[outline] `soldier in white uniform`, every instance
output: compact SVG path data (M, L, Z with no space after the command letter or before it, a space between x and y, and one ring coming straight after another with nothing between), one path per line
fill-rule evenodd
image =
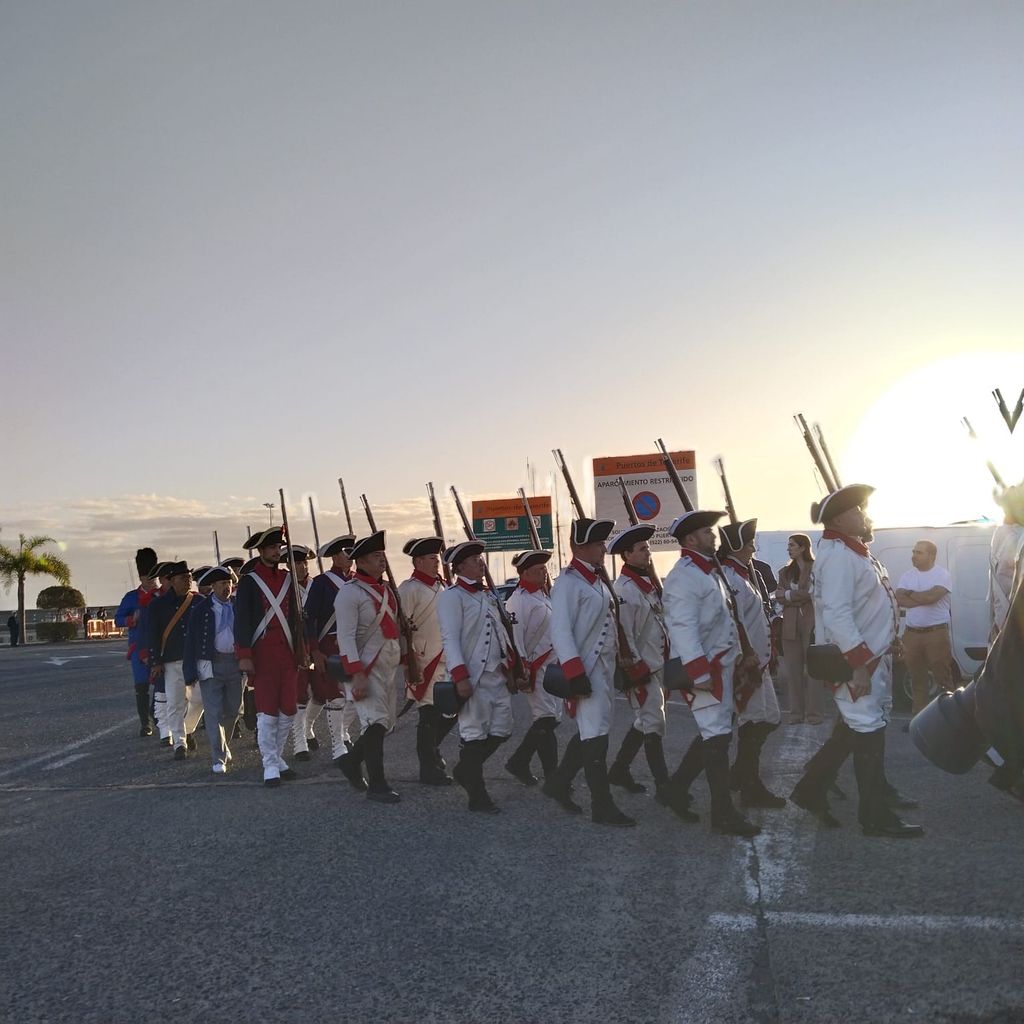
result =
M458 717L461 745L459 761L453 770L454 780L467 791L470 811L495 814L499 809L487 792L483 777L483 764L512 733L511 696L508 685L512 661L495 595L484 587L485 564L483 558L484 544L470 539L445 551L445 559L452 569L454 581L438 598L438 614L445 658L458 695L463 701Z
M606 542L614 528L614 521L581 519L572 523L571 540L573 559L555 582L552 593L551 633L555 655L569 683L583 692L568 703L579 731L569 743L555 776L546 782L543 791L572 813L580 813L569 792L574 777L582 766L591 794L592 821L599 824L631 827L637 823L617 807L611 798L607 766L608 736L611 725L618 651L615 595L602 577Z
M847 744L852 745L859 796L858 816L864 835L909 838L923 834L922 827L905 824L887 803L884 778L885 730L891 705L891 648L897 633L898 613L895 597L879 563L873 559L861 538L869 533L870 522L863 509L873 489L865 485L847 485L811 506L811 520L825 526L817 551L812 587L817 644L834 644L852 672L850 681L834 683L835 702L847 729L845 740L835 733L812 758L790 799L829 825L837 824L828 812L827 788L846 752Z
M444 541L440 537L412 538L403 548L403 552L411 557L413 569L411 576L400 584L398 589L403 610L413 630L413 650L420 673L420 681L410 691L410 696L416 702L419 719L416 732L416 747L419 764L419 781L425 785L450 786L453 780L445 772L446 765L438 747L455 723L457 719L440 715L434 705L433 692L435 680L448 678L438 616L438 600L446 585L438 573Z
M997 499L1004 510L1004 522L994 529L991 540L989 567L989 594L991 617L990 639L994 640L1006 620L1016 582L1019 576L1024 545L1024 483L1007 488Z
M727 583L731 591L739 619L758 664L757 686L738 686L735 695L738 730L737 756L731 771L731 789L739 792L741 803L748 807L779 808L785 806L786 800L770 792L760 777L761 751L768 737L779 725L781 717L776 694L769 670L771 651L769 625L751 561L754 554L757 519L719 528L720 546L718 556Z
M542 685L544 670L554 657L550 631L551 606L550 585L547 568L552 553L544 550L529 550L514 556L512 563L519 576L518 586L505 603L512 620L516 647L523 660L528 679L527 699L531 713L532 722L519 746L506 763L506 770L526 786L535 786L539 780L532 774L530 764L534 753L538 755L545 778L552 778L557 768L558 752L555 731L562 718L564 702L548 693Z
M360 765L365 759L368 799L384 803L397 803L401 796L390 787L385 777L383 748L385 735L393 728L396 718L395 673L401 658L397 602L392 591L383 581L385 562L385 532L380 531L356 541L350 554L356 567L355 575L340 588L335 598L338 643L344 670L351 677L346 684L347 697L354 702L362 730L361 736L338 762L342 771L357 788L362 772Z
M618 533L608 545L609 552L622 558L623 568L613 584L619 603L619 618L632 655L636 660L628 673L633 684L627 692L627 698L635 716L633 725L627 732L609 772L609 783L632 792L646 792L646 787L634 780L630 771L631 762L642 746L655 784L657 801L665 806L676 809L675 788L671 785L664 755L663 740L666 733L665 693L662 686L668 649L661 592L651 576L651 552L649 542L655 531L654 525L636 524Z
M751 838L761 830L744 818L732 803L729 785L729 746L731 741L734 700L734 674L741 663L739 638L729 606L727 590L715 558L715 539L712 527L723 516L723 512L694 510L675 519L669 530L681 545L680 558L663 582L665 618L673 653L679 656L694 688L687 699L700 731L673 777L680 802L687 798L690 784L704 770L711 796L711 826L714 831Z

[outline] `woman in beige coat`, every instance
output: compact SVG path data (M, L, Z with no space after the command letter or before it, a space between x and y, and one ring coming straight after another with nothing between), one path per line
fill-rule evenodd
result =
M811 575L814 560L810 538L802 534L790 535L787 549L791 560L779 573L779 586L774 596L783 609L782 636L782 660L789 693L789 724L805 722L816 725L822 721L823 690L820 682L809 678L806 671L806 656L814 628L814 613L811 594Z

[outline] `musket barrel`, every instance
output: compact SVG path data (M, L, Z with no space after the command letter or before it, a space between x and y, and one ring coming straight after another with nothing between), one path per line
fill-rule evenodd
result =
M520 487L517 492L523 504L525 514L532 544L535 550L543 550L543 549L530 505L524 489Z
M346 521L347 530L350 535L354 534L354 529L351 515L348 503L343 479L339 476L338 482L343 509Z
M313 500L311 494L308 499L310 514L316 549L316 554L318 567L321 574L324 570L323 561L320 552L320 541Z

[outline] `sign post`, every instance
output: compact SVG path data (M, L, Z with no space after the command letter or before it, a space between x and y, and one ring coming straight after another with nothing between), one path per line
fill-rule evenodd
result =
M533 547L530 525L520 496L506 499L486 500L473 500L472 505L473 534L485 545L487 551L523 551ZM542 546L546 550L552 550L554 545L552 521L552 504L550 496L535 496L527 499Z

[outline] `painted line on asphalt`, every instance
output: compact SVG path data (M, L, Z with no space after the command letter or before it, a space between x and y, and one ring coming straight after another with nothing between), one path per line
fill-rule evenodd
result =
M786 927L805 927L836 930L859 930L868 929L935 933L969 931L984 931L1006 933L1024 933L1024 921L1005 918L975 916L846 914L785 911L766 911L764 915L769 926ZM710 915L708 922L711 927L727 932L743 932L756 930L758 920L754 914L717 913Z
M86 745L111 733L122 729L134 722L138 721L137 715L132 715L107 728L80 739L59 749L21 763L0 772L0 778L5 778L44 763L59 759Z
M89 756L89 752L79 752L54 763L44 765L42 771L52 771L60 768Z

